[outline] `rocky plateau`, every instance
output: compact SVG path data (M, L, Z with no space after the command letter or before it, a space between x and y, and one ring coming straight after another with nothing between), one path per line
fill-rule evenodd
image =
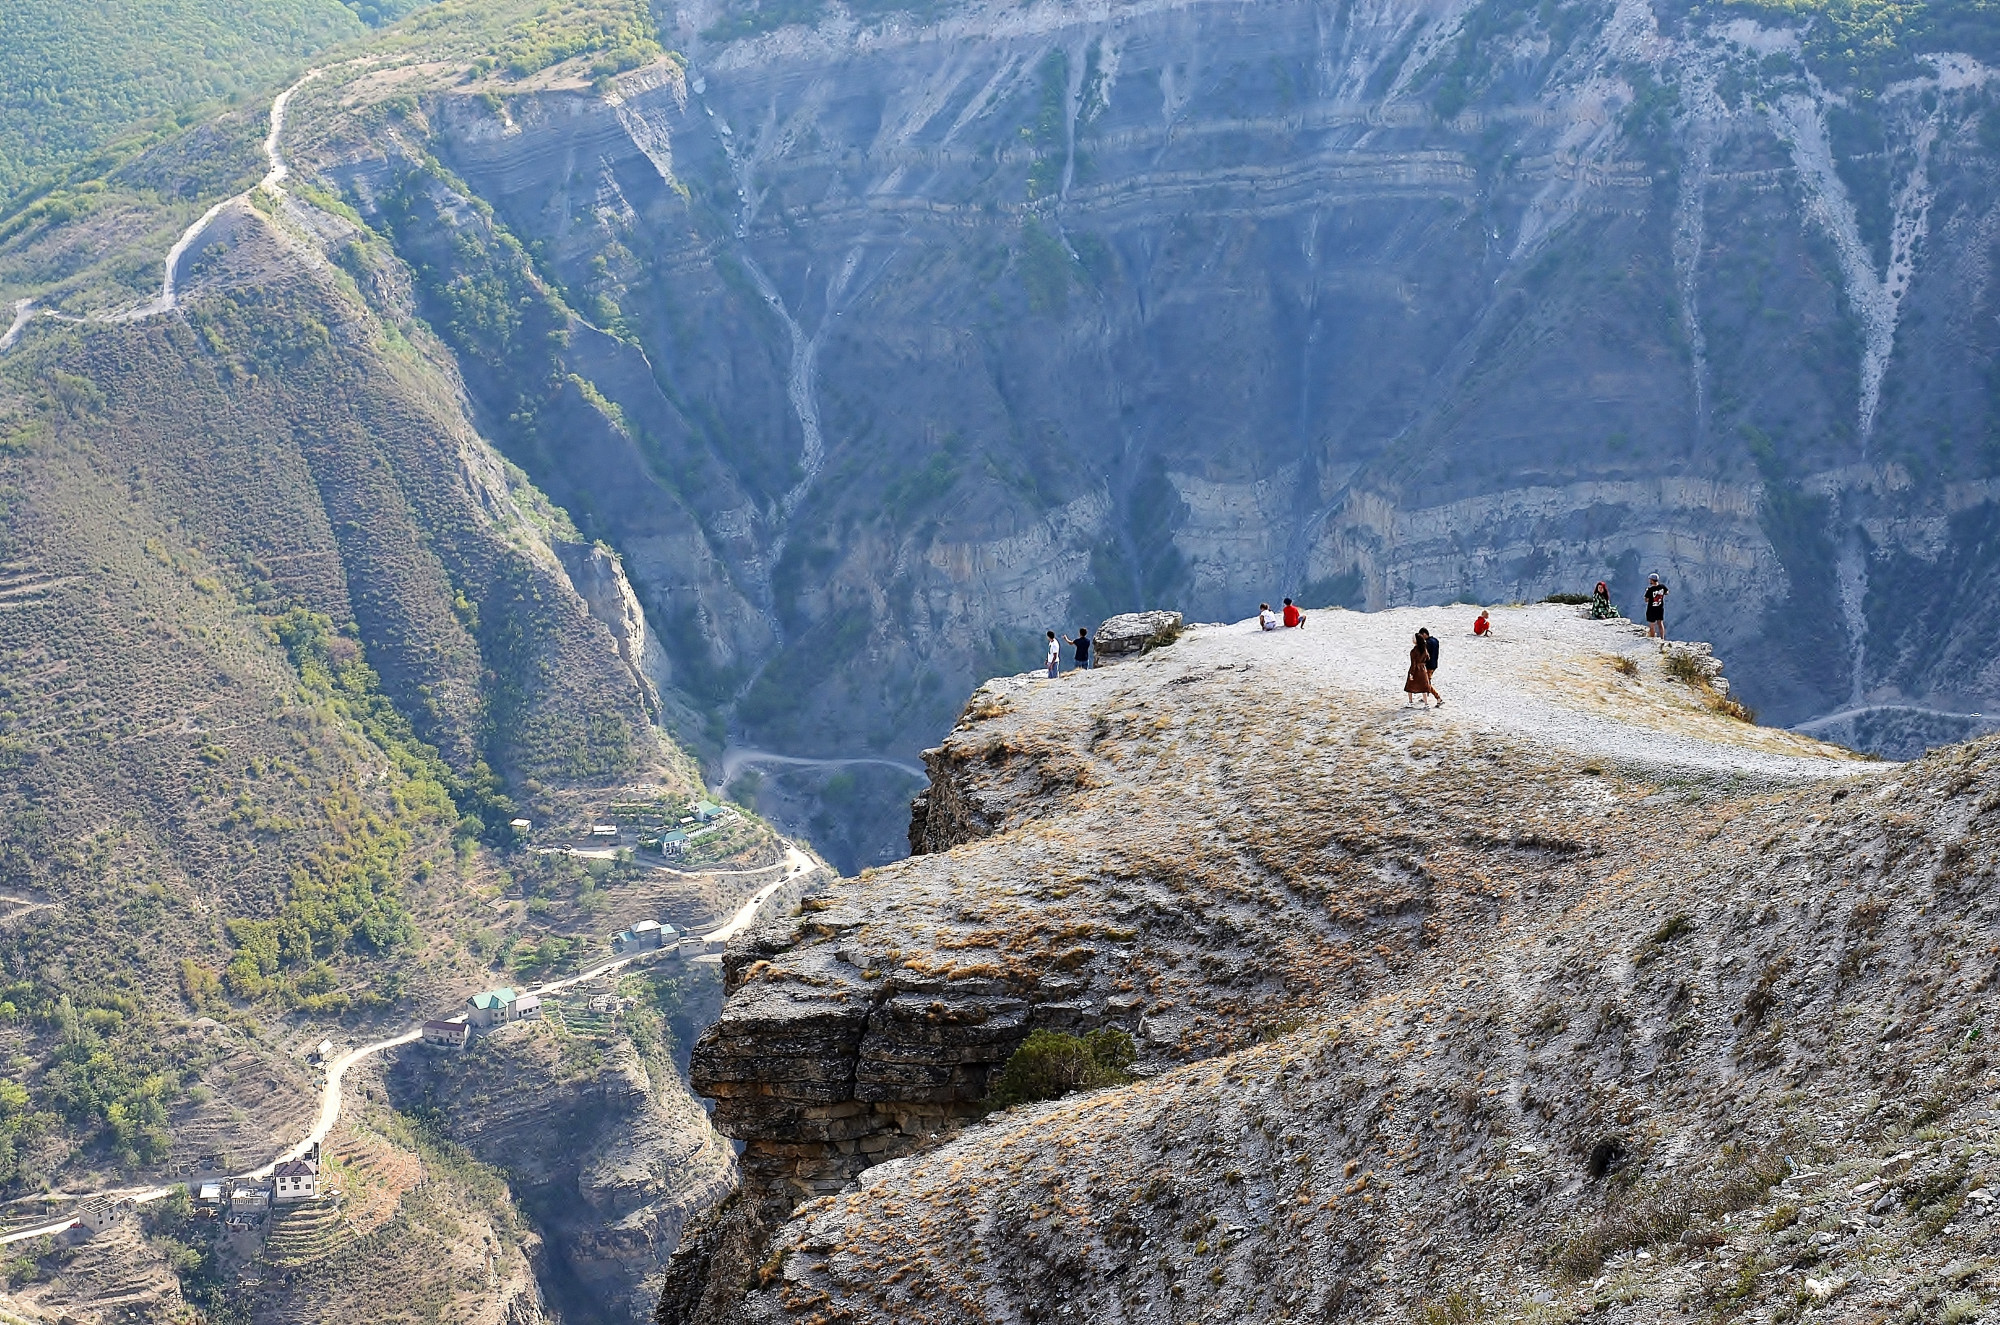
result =
M2000 948L1990 902L2000 750L1984 741L1891 765L1732 717L1702 650L1664 652L1632 626L1538 606L1496 612L1493 639L1473 640L1465 608L1316 614L1297 632L1200 625L1145 657L1059 678L1005 677L979 689L930 764L922 855L829 887L730 949L724 1013L694 1051L695 1088L717 1100L716 1125L742 1141L743 1191L685 1238L660 1308L662 1321L889 1320L1972 1320L1994 1295L1995 1072L1985 1049ZM986 1101L994 1075L1032 1029L1123 1028L1140 1051L1131 1084L994 1112ZM1407 708L1399 690L1410 633L1422 624L1443 635L1442 709Z

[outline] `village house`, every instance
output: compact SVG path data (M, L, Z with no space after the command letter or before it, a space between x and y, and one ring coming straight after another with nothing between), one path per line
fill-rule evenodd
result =
M542 1002L539 996L531 994L522 994L517 997L513 1005L511 1020L539 1019L542 1015Z
M273 1171L273 1198L280 1204L296 1203L315 1199L318 1194L318 1164L310 1159L299 1159L278 1164Z
M592 824L589 830L590 834L593 838L615 838L619 836L620 830L616 824Z
M516 991L511 988L504 987L475 994L468 1000L470 1024L483 1028L513 1020Z
M612 944L614 953L638 952L672 946L679 939L674 927L652 920L642 920L615 936Z
M126 1219L135 1207L131 1199L118 1199L99 1197L86 1203L79 1212L77 1224L93 1237Z
M220 1182L207 1182L199 1185L194 1196L195 1204L205 1212L212 1215L220 1208L223 1202L224 1188Z
M229 1212L232 1218L232 1227L237 1219L253 1219L269 1212L271 1201L270 1192L261 1186L247 1186L238 1184L233 1186L229 1198Z
M464 1048L469 1040L470 1024L463 1020L426 1020L421 1027L421 1037L424 1044L456 1048Z

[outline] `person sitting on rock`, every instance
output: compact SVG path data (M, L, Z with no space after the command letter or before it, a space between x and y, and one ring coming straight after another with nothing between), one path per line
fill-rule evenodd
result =
M1259 615L1260 628L1265 631L1273 631L1280 628L1278 618L1271 609L1270 605L1266 602L1260 604Z
M1591 619L1612 619L1620 616L1616 607L1611 603L1607 583L1599 580L1595 587L1589 607L1588 614Z
M1305 614L1296 606L1291 598L1287 597L1283 599L1283 625L1287 628L1303 627L1305 623Z
M1488 637L1491 632L1490 614L1487 610L1483 609L1475 621L1472 628L1475 637Z

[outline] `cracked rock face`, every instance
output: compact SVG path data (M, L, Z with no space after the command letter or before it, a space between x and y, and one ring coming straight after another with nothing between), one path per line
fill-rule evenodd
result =
M1444 710L1403 710L1397 644L1445 612L1320 615L1306 632L1201 627L1145 660L1053 682L1021 677L983 687L933 761L934 781L978 792L982 826L937 852L836 885L728 956L730 1001L696 1055L696 1086L718 1098L717 1125L743 1140L744 1189L670 1273L669 1321L1399 1319L1448 1301L1550 1321L1593 1310L1615 1320L1697 1319L1794 1303L1927 1313L1985 1294L1992 1073L1983 1047L2000 929L1987 904L2000 799L2000 749L1981 743L1895 767L1732 720L1699 680L1678 680L1632 628L1545 608L1496 611L1493 641L1445 632ZM995 1068L1031 1027L1129 1029L1142 1054L1135 1083L981 1117L980 1097Z

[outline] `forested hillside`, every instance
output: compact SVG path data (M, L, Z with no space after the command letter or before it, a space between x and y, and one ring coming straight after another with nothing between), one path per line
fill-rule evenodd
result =
M91 4L52 4L37 0L7 0L0 4L0 202L49 177L79 166L82 180L103 174L106 158L91 159L98 150L135 131L143 138L170 135L214 114L220 105L254 99L307 58L414 7L418 0L110 0Z
M10 774L0 795L0 844L16 909L6 953L17 1046L54 1064L29 1076L38 1137L5 1176L58 1172L72 1147L89 1163L155 1163L168 1155L170 1114L206 1061L161 1028L185 1007L253 1029L285 1009L328 1015L426 1006L479 965L437 929L437 913L465 912L486 876L481 847L512 844L515 815L562 822L588 816L579 789L690 788L687 769L650 724L650 692L576 593L558 557L569 524L466 432L434 367L325 281L288 274L286 256L249 224L218 240L197 270L235 284L176 317L103 327L51 327L0 363L8 394L4 584L0 586L0 733Z

